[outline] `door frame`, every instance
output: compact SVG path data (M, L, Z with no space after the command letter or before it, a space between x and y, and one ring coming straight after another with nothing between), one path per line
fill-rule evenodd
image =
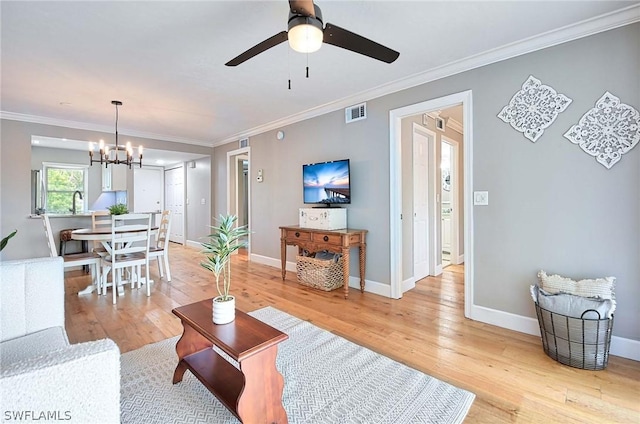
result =
M161 203L159 208L159 212L165 209L164 204L165 206L165 190L166 192L165 183L165 171L164 167L150 165L146 165L142 168L137 168L133 170L134 180L135 182L135 175L141 171L150 170L156 170L160 172L161 176L161 184L160 184L162 188L161 193ZM135 212L135 193L136 189L134 184L134 195L133 199L134 207ZM148 211L142 211L145 212L150 212Z
M427 259L428 263L427 268L427 275L434 275L437 264L437 256L435 252L438 245L434 241L437 233L436 220L436 205L433 199L435 195L436 179L436 146L437 134L426 127L414 122L412 125L412 148L416 148L414 139L416 132L429 138L427 149L427 166L428 178L424 185L427 190L428 203L427 212ZM415 264L416 241L415 238L415 225L412 231L413 237L413 263ZM415 194L416 185L415 180L415 168L412 176L413 182L413 191ZM419 277L416 277L414 268L413 280L417 281ZM415 216L415 197L414 195L413 210ZM415 166L415 156L412 160Z
M241 157L247 160L248 164L247 193L247 200L246 204L248 217L247 228L251 230L252 211L251 210L251 149L250 146L238 149L227 152L227 189L226 214L230 212L232 204L231 199L231 190L235 189L235 210L237 214L237 198L238 194L237 173L236 171L237 167L238 157ZM251 231L249 231L248 236L247 252L249 259L251 256ZM236 182L232 188L232 169L236 173L233 179Z
M390 285L391 297L397 299L402 298L402 162L401 152L402 118L418 114L462 104L463 110L463 143L465 151L464 158L464 225L465 271L464 292L465 300L465 316L470 318L473 302L474 276L473 227L473 203L472 199L473 181L473 137L472 90L462 92L391 110L389 114L390 126L390 182L390 220Z
M248 165L249 159L248 155L239 155L235 157L235 166L234 173L236 180L235 207L234 205L236 215L239 215L239 208L240 204L239 200L240 194L240 188L238 179L237 179L240 174L240 171L243 170L243 161L247 160L247 167ZM247 187L247 202L248 200L248 189L249 179L247 174L247 179L246 183ZM247 225L248 223L248 204L247 206L247 222L244 224ZM248 167L247 172L248 174Z
M452 177L452 181L450 190L451 196L451 204L452 212L450 216L451 234L451 243L450 260L451 264L459 264L459 250L459 181L460 175L459 162L459 142L442 135L441 138L441 143L447 143L451 148L451 160L450 174ZM442 261L440 261L440 265L442 266Z
M165 208L166 210L166 191L167 189L166 184L167 182L166 173L176 170L180 171L182 175L182 187L183 185L182 194L182 227L183 233L181 241L169 240L186 246L187 238L187 221L186 216L187 212L186 207L186 192L187 194L186 186L187 182L186 167L184 163L172 165L170 166L164 167L164 182L165 192L164 196ZM175 215L172 213L172 221L176 219ZM170 239L170 234L168 236Z

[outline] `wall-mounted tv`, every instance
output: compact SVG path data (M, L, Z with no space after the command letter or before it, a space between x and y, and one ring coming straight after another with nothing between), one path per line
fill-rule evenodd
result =
M329 206L333 204L350 204L350 164L349 159L340 160L303 165L303 199L305 204L316 204Z

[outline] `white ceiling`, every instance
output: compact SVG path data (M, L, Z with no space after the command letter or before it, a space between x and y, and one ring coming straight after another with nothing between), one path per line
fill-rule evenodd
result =
M1 2L1 105L2 117L108 131L113 129L115 111L110 100L123 100L119 120L120 133L207 145L228 141L327 107L361 96L363 101L389 84L411 79L460 60L498 49L516 42L634 5L636 15L638 2L608 1L466 1L318 1L324 20L350 30L401 52L398 60L390 65L327 44L308 56L311 78L304 78L307 56L291 50L285 42L234 68L223 66L227 61L261 41L285 29L289 4L285 0L273 1L103 2L83 1ZM287 79L291 78L292 90L287 89Z

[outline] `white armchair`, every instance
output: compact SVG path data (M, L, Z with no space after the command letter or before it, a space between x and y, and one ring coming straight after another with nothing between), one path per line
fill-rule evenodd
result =
M0 407L3 421L31 421L62 420L73 423L120 423L120 354L117 345L109 339L70 345L64 327L64 280L63 261L61 257L0 262Z

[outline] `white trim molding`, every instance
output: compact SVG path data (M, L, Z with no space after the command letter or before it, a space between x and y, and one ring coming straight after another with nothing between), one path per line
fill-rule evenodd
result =
M29 115L4 111L0 111L0 119L10 120L62 127L99 132L113 133L113 126L106 126L75 121ZM196 145L207 147L213 147L212 143L208 141L189 139L178 137L151 133L133 130L129 130L125 129L119 129L119 134L134 137L187 144Z
M304 111L272 122L239 132L219 140L194 140L165 135L123 130L119 132L124 135L211 147L215 147L244 138L260 134L357 104L446 77L539 50L627 25L640 21L640 4L635 4L625 8L518 41L431 69L340 99ZM4 111L0 111L0 119L21 121L103 132L112 132L113 128L103 126L16 113Z
M473 204L472 200L473 177L473 134L472 121L473 117L472 100L472 92L470 90L395 109L389 112L389 129L390 169L389 173L390 191L389 203L390 239L390 276L391 298L397 299L402 297L402 203L401 122L403 118L414 115L426 113L430 111L444 109L451 106L462 104L463 112L463 127L465 128L462 145L464 146L463 166L464 184L464 231L465 275L464 285L465 307L465 316L470 318L470 309L473 303L474 280L473 243Z
M386 297L390 297L390 285L371 280L365 279L365 292L380 295ZM250 257L250 261L260 264L276 268L281 269L281 260L261 255L251 254ZM360 278L355 276L349 276L349 288L360 290ZM285 267L286 271L296 273L296 262L287 261Z
M546 48L634 23L640 21L640 3L625 8L528 38L493 49L435 68L406 77L326 104L232 135L224 139L215 141L212 145L216 146L236 141L238 138L256 135L345 108L349 106L367 101L443 78Z
M471 311L471 319L503 328L540 337L540 331L537 319L514 314L485 307L473 305ZM610 354L637 361L640 361L640 341L620 337L616 336L612 336L610 350ZM539 350L543 353L542 343Z

